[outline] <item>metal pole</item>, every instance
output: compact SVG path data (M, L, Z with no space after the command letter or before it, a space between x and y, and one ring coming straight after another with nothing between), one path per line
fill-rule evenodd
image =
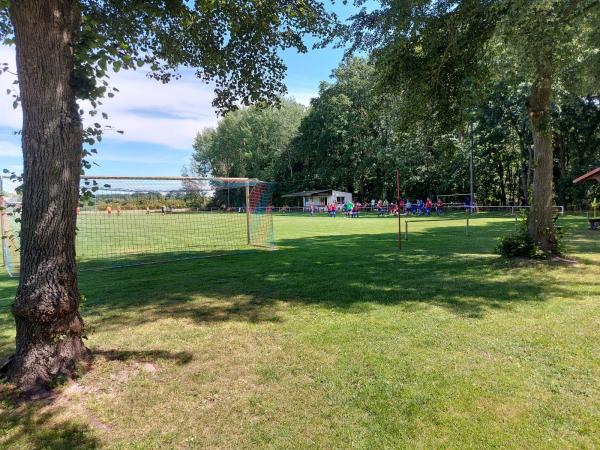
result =
M0 238L1 240L0 245L2 245L3 266L8 269L7 261L8 253L7 249L8 245L8 242L5 242L7 237L6 237L5 233L7 229L7 220L5 204L4 198L3 183L2 177L0 179Z
M473 210L474 204L474 170L473 163L474 165L473 158L473 125L471 124L469 125L470 131L470 174L470 212L474 211Z
M408 240L408 221L405 221L405 240Z
M397 168L396 173L397 194L396 211L397 209L398 219L398 249L401 250L401 218L399 206L400 204L400 178L399 171Z
M246 213L247 235L247 241L248 245L251 245L251 237L250 226L251 222L250 217L250 186L249 181L246 181L245 189L246 207Z
M469 236L469 217L467 214L466 223L466 235Z

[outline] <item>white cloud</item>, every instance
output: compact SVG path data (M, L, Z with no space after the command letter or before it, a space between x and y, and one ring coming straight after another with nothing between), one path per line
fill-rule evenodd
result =
M116 128L124 131L123 135L116 133L108 133L107 137L125 141L144 142L163 145L176 149L190 150L196 133L206 127L215 126L218 120L211 106L213 95L211 88L190 76L164 84L148 78L140 71L127 71L114 74L109 82L120 90L113 99L106 99L102 108L109 116L108 123Z
M158 156L136 155L135 153L121 154L115 154L110 152L102 151L92 158L91 161L96 162L114 162L137 163L141 161L145 164L157 164L186 163L189 158L189 155L182 153L168 152L170 153L163 156Z
M4 141L0 141L0 157L22 157L21 147L11 142Z
M121 135L115 132L107 132L104 138L124 142L137 142L163 145L175 150L190 152L195 135L204 128L216 126L218 119L211 104L213 97L213 86L204 83L194 77L189 71L185 71L182 78L166 84L148 78L143 70L122 72L112 74L109 82L120 91L112 98L106 98L100 109L110 115L107 124L125 132ZM8 89L13 87L14 76L6 73L0 76L0 125L17 131L21 128L22 116L20 108L12 109L12 98L8 96L1 96ZM306 82L293 83L295 89L290 87L289 96L306 105L310 105L310 98L317 96L317 89L312 89ZM14 48L0 45L0 62L8 62L13 72L15 71L15 57ZM91 109L89 105L83 104L85 111ZM96 121L88 117L85 122Z
M318 92L315 90L299 90L289 89L288 97L306 106L310 106L310 100L318 96Z
M129 142L140 142L164 145L170 148L189 151L196 133L206 127L215 126L217 122L217 117L211 105L213 97L212 87L187 74L181 79L166 84L147 78L142 70L136 71L124 71L111 75L110 84L120 90L112 99L105 99L101 110L110 115L107 124L125 132L123 135L116 133L107 133L106 138ZM21 126L22 117L20 108L13 110L11 97L7 96L3 100L0 96L0 126L18 130ZM0 46L0 62L8 62L14 72L15 62L14 49L10 47ZM5 93L7 88L11 88L15 77L9 74L3 74L0 78L0 93ZM86 110L90 109L89 105L83 105Z

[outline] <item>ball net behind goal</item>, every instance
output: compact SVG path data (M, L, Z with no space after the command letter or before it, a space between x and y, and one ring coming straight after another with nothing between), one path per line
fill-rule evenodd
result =
M81 205L77 211L77 226L76 249L80 269L133 265L153 262L229 254L254 248L272 248L274 244L271 202L274 184L251 179L197 178L188 177L156 178L108 177L88 177L81 180ZM3 256L5 266L10 273L18 272L18 236L20 213L20 204L16 198L9 202L4 198L5 207L2 212Z

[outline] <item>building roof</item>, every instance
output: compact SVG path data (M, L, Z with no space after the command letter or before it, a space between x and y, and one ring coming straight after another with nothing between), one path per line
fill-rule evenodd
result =
M579 182L595 180L595 181L600 182L600 167L598 167L594 169L579 177L574 180L573 179L573 183L579 183Z
M314 195L319 194L323 194L330 193L334 190L332 189L320 189L322 190L303 191L291 193L283 195L281 196L284 197L305 197Z

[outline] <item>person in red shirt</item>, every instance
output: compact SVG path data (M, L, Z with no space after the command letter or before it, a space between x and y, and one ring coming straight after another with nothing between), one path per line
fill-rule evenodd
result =
M336 217L337 207L336 203L334 202L333 202L328 206L330 218L331 217Z
M425 205L426 215L429 216L430 216L430 214L432 206L432 202L430 198L428 197L426 200Z
M445 204L444 206L444 204L443 200L440 198L438 198L436 205L436 213L439 215L443 214Z

